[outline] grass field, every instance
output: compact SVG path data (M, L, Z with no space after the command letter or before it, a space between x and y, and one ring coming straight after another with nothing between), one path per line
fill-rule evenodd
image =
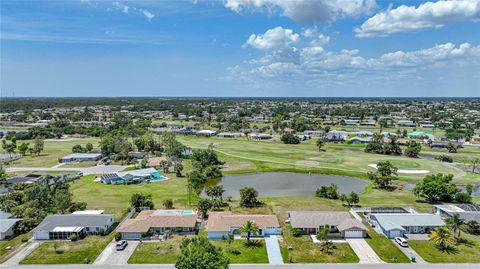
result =
M381 160L389 160L400 169L409 169L428 170L434 173L451 173L457 176L463 175L462 170L453 165L431 160L410 158L402 156L392 156L373 154L368 154L363 152L364 145L327 144L324 151L319 152L315 145L314 139L302 143L298 145L286 145L281 142L265 141L251 141L245 139L201 138L190 136L182 136L177 138L183 143L194 148L206 148L209 144L213 143L217 152L221 153L222 158L227 157L227 172L234 173L236 167L240 172L249 171L275 171L287 169L308 172L339 174L361 177L366 177L366 172L374 170L367 165L377 163ZM423 178L425 174L400 174L402 181L415 182ZM233 160L230 164L228 159Z
M476 236L463 234L462 236L463 242L455 246L454 250L448 252L438 249L432 242L428 241L414 241L410 240L409 243L410 247L414 249L422 258L429 262L436 263L480 263L480 237Z
M93 175L85 176L71 184L71 188L76 201L82 201L87 203L88 209L104 209L108 213L116 214L117 219L124 213L126 209L130 207L130 199L132 194L136 193L151 194L155 205L158 209L162 207L162 201L166 199L172 199L176 208L189 208L188 201L188 194L186 184L186 178L177 178L174 173L166 175L171 179L160 182L129 185L108 185L98 182L94 182L95 176ZM198 198L196 194L192 192L192 204L194 204ZM187 167L187 162L184 163Z
M4 240L0 241L0 263L4 262L7 258L9 254L10 253L14 251L22 245L22 240L27 240L31 237L31 233L26 233L7 240ZM13 247L10 251L5 248L9 246Z
M113 239L114 233L112 233L106 236L98 236L90 235L83 239L75 242L67 241L63 241L55 242L51 241L43 243L23 260L20 264L83 264L87 258L92 263L108 244Z
M77 144L81 144L83 148L88 143L92 143L94 150L98 150L98 138L82 138L84 139L79 139L59 141L44 141L44 150L39 156L35 156L25 155L22 159L15 161L10 164L11 166L26 167L51 167L58 164L58 159L68 154L72 153L72 147ZM24 142L29 143L32 145L32 141L28 140L24 140L20 141L17 141L17 146ZM1 153L4 153L3 150L0 150Z

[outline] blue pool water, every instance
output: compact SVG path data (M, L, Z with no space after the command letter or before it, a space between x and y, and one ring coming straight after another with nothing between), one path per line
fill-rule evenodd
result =
M157 181L161 181L167 179L164 175L158 172L151 174L151 179L148 179L153 182Z

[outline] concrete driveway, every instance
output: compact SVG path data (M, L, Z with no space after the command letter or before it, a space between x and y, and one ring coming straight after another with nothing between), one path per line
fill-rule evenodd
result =
M116 251L116 243L115 241L108 244L107 246L97 258L94 262L94 264L115 265L124 265L128 264L128 260L133 253L137 247L140 241L128 241L128 245L124 250L120 251Z
M107 166L103 165L87 167L56 167L58 168L50 167L7 167L6 170L8 172L12 172L35 171L63 171L67 172L72 171L80 171L85 175L94 174L115 173L123 170L130 166L110 165Z
M275 235L270 235L269 237L265 237L265 240L266 246L269 262L269 264L274 264L276 265L283 264L283 260L280 249L277 236Z
M410 259L413 257L415 258L416 263L421 264L426 264L427 262L410 247L403 247L399 245L398 244L394 239L391 239L392 242Z
M346 239L347 242L359 258L360 259L359 263L368 263L373 264L380 263L384 263L369 245L366 241L366 240L362 238L357 238L359 239Z
M3 263L3 265L9 266L18 265L20 261L22 261L27 256L35 250L43 241L35 241L31 238L30 240L26 246L21 249L10 258L8 260Z

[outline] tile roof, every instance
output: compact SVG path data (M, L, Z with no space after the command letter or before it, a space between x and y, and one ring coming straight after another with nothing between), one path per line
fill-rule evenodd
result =
M277 217L274 215L235 215L230 212L212 212L209 214L209 218L207 222L206 229L208 231L229 231L233 228L238 228L243 226L247 221L251 221L255 223L260 229L264 229L270 227L280 227Z
M146 211L141 211L135 219L127 219L118 227L117 232L147 232L151 228L158 228L162 227L167 228L173 228L177 227L182 228L195 228L197 221L197 217L195 214L181 215L166 214L162 215L154 213L159 211L153 210L144 210Z

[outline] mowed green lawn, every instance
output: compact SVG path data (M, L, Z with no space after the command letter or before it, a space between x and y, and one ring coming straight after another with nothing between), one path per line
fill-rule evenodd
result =
M429 262L436 263L480 263L480 236L476 236L464 234L460 237L465 240L454 247L453 251L443 251L437 248L432 242L428 241L417 241L409 240L410 247L414 249L422 258Z
M366 225L369 229L367 232L368 236L366 239L367 242L372 248L379 257L384 261L388 263L409 263L410 259L400 250L395 246L393 242L386 237L377 233L367 224Z
M83 239L74 242L68 241L51 241L42 243L40 246L27 256L24 260L19 263L24 264L83 264L87 258L92 263L108 244L113 239L114 233L112 233L106 236L98 236L90 235Z
M142 242L137 248L129 259L128 263L133 264L172 264L176 262L181 253L179 246L183 236L173 236L175 237L163 242ZM230 259L230 263L268 263L268 257L264 242L260 240L260 245L255 247L247 247L244 240L235 240L229 245L225 240L214 240L216 241L211 241L215 246L220 247L225 256L226 256Z
M173 174L168 174L169 180L159 182L128 185L107 185L100 182L94 182L96 175L91 175L85 176L71 184L71 191L73 192L75 201L87 202L87 209L101 209L106 210L106 213L111 213L116 214L117 220L130 206L130 199L133 193L141 193L147 195L151 194L156 208L162 208L162 202L166 199L172 199L176 208L190 208L188 201L188 194L186 184L188 179L184 178L178 178ZM195 193L192 193L192 205L195 204L198 198Z
M234 159L242 161L238 164L238 170L253 170L252 164L257 166L254 170L261 171L269 171L295 169L299 171L306 171L349 175L362 177L366 177L366 172L374 170L367 165L377 163L381 160L389 160L393 163L400 169L429 170L432 173L451 173L457 176L462 174L461 170L453 165L431 160L409 158L404 156L392 156L375 154L371 154L363 152L364 145L327 144L324 151L319 152L315 145L315 138L297 145L288 145L278 141L254 141L244 139L206 138L202 138L190 136L179 136L178 139L183 143L194 148L206 148L209 144L213 143L217 151L231 159ZM422 179L426 174L399 174L402 180L414 182ZM228 171L234 171L232 165L228 165Z
M44 141L44 151L41 152L39 156L31 156L28 154L21 159L13 162L9 165L20 167L51 167L59 163L59 158L72 153L72 146L79 144L83 147L85 147L87 143L92 143L94 150L98 150L98 146L99 138L81 138L83 139L78 139L59 141ZM29 140L20 140L16 142L18 146L23 142L29 143L33 146L33 142ZM0 150L1 153L4 153L3 150Z
M0 263L4 262L4 261L10 257L9 254L16 250L17 248L21 247L23 243L22 240L27 240L31 237L32 233L25 233L27 234L22 234L10 239L0 241ZM5 249L9 246L13 248L10 250Z

